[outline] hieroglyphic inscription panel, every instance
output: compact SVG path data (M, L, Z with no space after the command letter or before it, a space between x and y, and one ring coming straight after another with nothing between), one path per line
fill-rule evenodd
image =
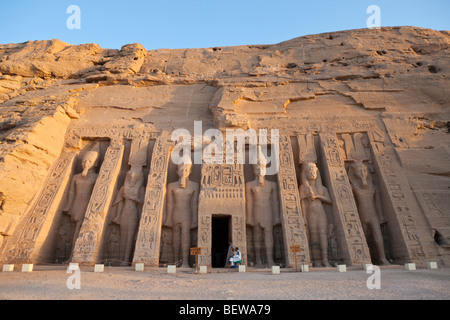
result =
M293 245L301 245L302 251L298 256L302 264L310 264L310 257L305 223L301 211L299 194L296 176L295 166L290 137L286 135L281 135L279 144L280 148L279 153L279 170L277 175L279 188L281 212L280 212L284 236L285 248L289 248ZM287 266L291 267L295 267L295 260L293 256L287 254L286 259Z
M50 226L43 228L44 226L52 223L59 201L65 188L64 180L67 184L68 177L75 157L75 153L69 152L63 154L58 158L50 171L43 188L36 202L27 215L20 233L17 240L13 242L13 247L9 249L7 256L8 263L34 263L34 257L39 254L39 250L38 246L42 244ZM45 234L40 233L45 228Z
M146 188L145 197L136 243L133 261L133 264L140 263L144 263L150 266L158 267L159 263L159 254L162 222L166 190L168 163L169 165L170 153L173 147L173 143L168 135L161 135L156 141L154 146L149 175Z
M109 209L122 161L124 146L119 142L113 140L107 150L96 182L90 199L79 235L76 240L72 254L72 262L87 264L95 264L99 253L106 214Z
M412 214L412 209L411 209L404 189L405 185L401 183L399 170L395 168L393 160L387 151L385 140L382 134L376 131L368 131L369 140L371 145L375 163L387 191L391 206L399 225L405 246L404 253L397 253L397 255L403 255L403 259L407 262L423 263L426 258L425 252L423 248L422 241Z
M198 221L198 247L202 247L202 253L199 257L198 265L204 265L211 266L211 247L212 219L213 215L227 215L231 216L231 225L232 229L231 233L234 246L239 248L242 254L242 262L246 265L247 257L246 231L245 224L245 188L243 166L242 164L204 164L202 166L201 189L199 198Z
M333 200L333 211L335 218L334 220L339 231L341 243L341 250L347 263L354 265L367 263L371 263L369 250L366 241L351 187L344 164L340 149L339 141L334 133L320 133L320 137L322 152L326 165L327 174L324 176L328 177L331 195Z

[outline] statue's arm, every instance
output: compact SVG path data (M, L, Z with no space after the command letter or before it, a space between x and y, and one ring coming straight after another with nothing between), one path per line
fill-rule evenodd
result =
M253 196L252 192L251 185L246 185L246 224L252 226L254 222L253 221Z
M198 224L198 205L199 189L199 185L196 184L194 190L194 191L191 197L191 215L192 213L191 219L192 223L191 224L191 228L196 228Z
M272 195L272 208L274 215L274 225L277 225L281 223L280 212L279 202L278 193L278 188L276 183L273 184L272 192L271 197Z
M332 203L332 202L328 189L324 186L322 186L322 190L321 194L316 195L315 199L316 198L319 199L323 202L330 204Z
M112 218L111 222L118 224L120 224L120 215L123 208L123 198L124 186L122 186L116 196L112 205L112 210L115 210L114 214Z
M69 213L74 199L75 197L76 188L75 181L75 177L74 177L71 182L69 190L68 197L66 204L66 205L63 210L63 212Z
M305 227L308 230L306 215L308 208L308 198L304 190L304 185L301 185L299 188L300 202L301 209Z
M172 188L170 184L169 183L168 190L166 200L166 209L167 207L166 213L166 217L163 225L168 227L172 227L172 223L173 207L174 209L173 202L173 197Z

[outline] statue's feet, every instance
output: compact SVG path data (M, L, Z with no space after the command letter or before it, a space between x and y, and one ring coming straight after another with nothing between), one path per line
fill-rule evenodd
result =
M331 268L332 267L328 261L324 261L323 264L324 267Z
M380 265L390 265L390 262L386 259L381 259L380 261Z

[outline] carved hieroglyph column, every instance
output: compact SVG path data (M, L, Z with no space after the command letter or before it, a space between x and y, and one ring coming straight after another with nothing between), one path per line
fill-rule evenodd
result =
M124 147L120 142L113 140L107 150L104 157L98 177L94 186L93 190L85 215L78 237L75 242L71 261L82 264L95 264L101 251L101 244L105 221L108 210L109 210L122 162Z
M325 160L325 177L330 187L330 194L333 201L333 212L334 220L341 244L342 259L349 265L358 265L371 263L370 254L360 220L356 204L351 187L340 151L339 142L336 135L332 133L320 133L320 137L322 153Z
M422 241L415 222L412 209L409 204L408 197L404 189L408 185L406 181L401 182L401 178L398 167L396 168L393 161L388 153L388 149L385 144L385 138L379 133L375 131L370 131L368 135L374 158L375 169L381 178L380 183L383 193L390 201L386 201L387 210L391 212L389 221L396 220L394 224L399 230L395 230L390 234L396 239L392 239L394 255L398 262L413 262L421 265L425 265L426 254L424 250Z
M295 165L290 138L288 135L280 135L279 169L277 174L280 197L280 213L284 237L284 241L286 256L286 263L287 267L295 267L295 258L290 252L290 247L294 245L300 245L302 250L297 259L302 264L310 265L310 256L305 223L301 210L300 201L300 197L296 177Z
M51 254L46 255L40 251L49 233L59 204L69 181L70 174L75 155L72 151L61 155L56 161L50 171L43 188L37 200L25 218L21 223L21 230L17 237L14 234L10 242L12 247L7 249L6 258L8 263L35 263L39 261L42 254L45 261Z
M151 267L159 267L159 256L162 222L166 190L167 178L167 173L170 156L173 145L169 135L163 134L156 140L151 161L151 166L146 189L144 202L135 248L133 260L133 266L137 263L143 263Z
M222 216L226 215L231 216L232 238L233 245L239 248L242 255L242 263L246 265L247 261L246 226L245 221L245 188L243 166L242 164L202 164L201 190L199 196L198 219L198 246L202 251L198 258L198 265L212 266L211 253L212 229L212 217L215 215Z

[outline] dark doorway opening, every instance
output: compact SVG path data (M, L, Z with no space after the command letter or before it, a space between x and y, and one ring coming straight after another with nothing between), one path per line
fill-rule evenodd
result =
M228 248L229 242L231 239L231 230L230 226L231 222L231 216L212 216L212 237L211 252L212 268L221 268L225 267Z

